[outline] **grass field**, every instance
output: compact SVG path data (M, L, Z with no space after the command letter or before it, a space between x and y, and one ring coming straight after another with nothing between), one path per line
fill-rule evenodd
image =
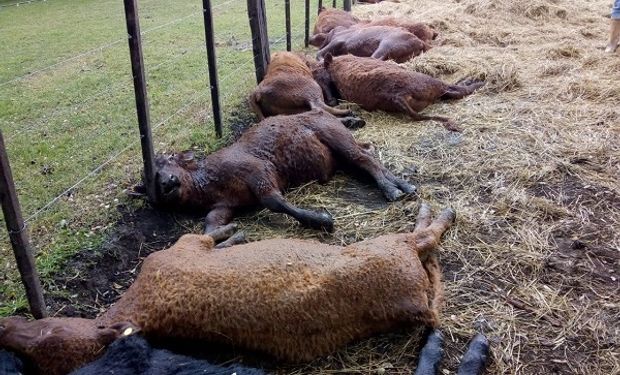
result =
M439 257L444 270L446 297L442 327L447 337L443 374L453 374L469 338L477 331L485 331L492 344L492 359L488 374L620 374L620 230L620 85L620 58L602 53L607 31L609 0L401 0L401 4L387 3L355 7L354 12L361 17L398 15L432 23L441 34L433 49L404 66L452 82L467 77L484 78L487 86L462 101L436 103L424 112L453 117L465 130L454 135L433 122L412 123L406 117L359 111L369 124L354 133L357 139L374 143L381 161L419 186L420 198L387 204L373 185L339 175L327 185L307 184L287 194L291 202L303 207L326 207L336 219L336 231L329 235L301 228L291 219L265 211L249 212L236 220L252 240L282 236L317 239L334 244L346 244L390 232L403 232L411 225L421 199L437 208L451 206L457 210L457 225L445 236ZM32 215L49 201L137 138L127 49L120 3L54 0L0 9L0 123L7 142L26 216ZM30 227L48 294L63 296L62 304L52 297L52 314L94 316L126 289L146 253L164 248L181 233L200 231L201 219L161 214L125 197L123 190L139 179L139 149L131 147L102 171L33 219ZM214 140L209 112L205 57L199 3L142 1L142 30L149 30L144 37L153 124L183 109L154 132L158 150L195 147L208 153L221 144ZM374 337L301 367L278 367L278 373L309 374L411 374L420 347L421 331ZM243 0L227 3L216 11L222 80L229 123L248 115L242 100L253 86L251 55ZM0 315L24 311L24 301L13 270L9 248L5 245L0 253L1 267L8 270L1 282ZM268 2L271 41L283 35L282 2ZM16 78L118 39L115 45L14 82ZM301 9L296 9L293 25L301 25Z

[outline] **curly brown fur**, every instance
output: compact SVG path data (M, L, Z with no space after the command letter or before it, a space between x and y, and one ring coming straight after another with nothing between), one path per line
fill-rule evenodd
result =
M351 134L336 117L322 110L314 110L295 115L270 117L247 130L237 142L210 155L200 161L196 161L191 154L184 153L167 157L159 157L156 162L157 168L158 203L175 208L183 207L207 212L207 230L229 223L236 209L260 204L273 211L289 214L305 226L333 230L333 220L328 214L301 209L290 205L281 195L285 189L313 181L324 183L330 180L337 169L344 165L349 165L364 171L372 176L387 199L391 201L399 199L406 193L413 193L416 188L405 181L396 177L384 167L361 145L357 143Z
M312 109L319 108L337 116L350 116L351 111L332 108L325 104L321 88L314 79L312 73L305 60L297 54L289 52L277 52L273 54L265 77L250 96L250 102L252 109L261 120L268 116L294 114L301 113Z
M364 57L372 57L381 60L393 60L399 63L405 62L431 48L432 47L410 32L400 27L382 26L360 26L345 28L339 27L334 29L325 37L325 41L317 55L318 60L322 59L328 54L335 56L349 54Z
M363 108L370 111L379 110L407 114L416 121L427 120L441 121L448 130L459 130L457 125L451 120L443 117L419 115L419 112L440 99L459 99L469 95L485 83L473 81L463 85L451 85L424 74L410 71L399 65L374 59L348 55L337 57L327 56L324 61L324 65L332 82L343 99L358 104ZM327 85L324 81L321 85Z
M391 234L343 247L296 239L276 239L235 246L222 251L213 250L213 239L207 236L185 235L171 248L148 255L133 286L105 313L95 320L60 318L29 322L4 319L0 323L14 334L10 337L0 334L0 347L7 347L19 353L26 351L37 352L30 359L49 368L67 370L92 357L91 347L99 346L100 342L93 333L99 327L109 327L129 321L138 326L147 338L203 340L214 343L222 343L262 352L287 361L306 361L327 354L348 343L380 333L421 324L435 327L439 325L439 311L443 288L435 253L440 237L455 220L454 210L445 210L432 222L429 206L421 205L418 225L412 233ZM60 330L66 326L74 327L76 320L81 328L68 330L63 334L50 334L47 340L31 337L20 345L13 345L11 340L22 332ZM72 358L69 367L65 358Z

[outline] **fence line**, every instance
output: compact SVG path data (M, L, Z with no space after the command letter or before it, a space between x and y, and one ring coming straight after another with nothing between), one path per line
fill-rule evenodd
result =
M139 143L140 139L136 139L127 145L97 166L79 180L49 201L24 220L25 224L29 223L51 207L61 199L66 196L86 181L100 172L107 166L116 160L126 152ZM153 132L168 123L171 119L185 111L193 104L208 94L208 89L201 94L196 95L173 113L153 126L152 128ZM227 82L245 67L254 61L256 55L248 59L238 66L232 71L227 73L221 80L222 83ZM297 36L303 35L305 25L301 24L296 27L291 29L291 33L301 31ZM272 45L276 45L286 39L286 32L281 37L268 44ZM168 60L157 65L153 70L173 61L182 57L177 57ZM218 4L219 7L240 0L229 0L224 3ZM224 99L229 99L237 93L229 93ZM185 56L185 53L180 56ZM98 134L103 134L103 131Z
M48 121L61 114L85 108L89 102L95 99L119 90L125 88L130 88L132 87L127 85L132 83L133 77L132 75L129 79L125 79L116 84L107 86L107 88L99 91L92 95L84 99L82 99L80 103L71 105L68 107L62 107L49 112L49 115L44 115L39 117L39 121L34 121L19 131L7 137L7 141L9 141L28 132L39 129L38 125L43 125L45 121ZM188 49L185 53L181 53L170 59L164 61L147 70L147 73L151 73L155 72L164 66L188 56L188 53L192 51L196 51L203 48L203 42L193 48Z
M41 2L45 2L48 0L31 0L27 1L24 1L13 3L8 4L0 5L0 8L10 7L15 6L19 6L24 4L28 4Z

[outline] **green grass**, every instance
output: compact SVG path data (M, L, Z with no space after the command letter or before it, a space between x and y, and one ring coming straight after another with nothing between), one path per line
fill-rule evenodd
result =
M141 161L125 23L122 2L105 0L50 0L0 8L0 123L9 155L24 217L29 218L29 230L37 256L37 265L44 281L48 282L73 254L84 249L97 248L105 238L106 231L117 218L116 205L128 203L123 190L139 180ZM186 149L194 146L209 152L223 144L215 138L211 118L201 1L142 0L139 4L150 108L155 146L158 151ZM250 34L245 0L213 0L214 19L223 110L225 114L243 105L243 99L255 85ZM0 246L0 289L0 317L24 309L26 305L8 241L4 232ZM284 0L267 2L267 13L272 51L284 49ZM303 46L303 2L292 2L293 45L297 50ZM108 161L105 168L89 177L46 210L39 212L47 203L90 174L95 168ZM311 18L314 18L318 1L313 1ZM0 6L17 2L0 0Z

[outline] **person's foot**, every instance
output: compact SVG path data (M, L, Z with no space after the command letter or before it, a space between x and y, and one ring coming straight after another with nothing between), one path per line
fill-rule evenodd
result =
M609 53L613 53L616 51L620 44L620 20L616 19L612 20L609 42L605 50L605 52Z

